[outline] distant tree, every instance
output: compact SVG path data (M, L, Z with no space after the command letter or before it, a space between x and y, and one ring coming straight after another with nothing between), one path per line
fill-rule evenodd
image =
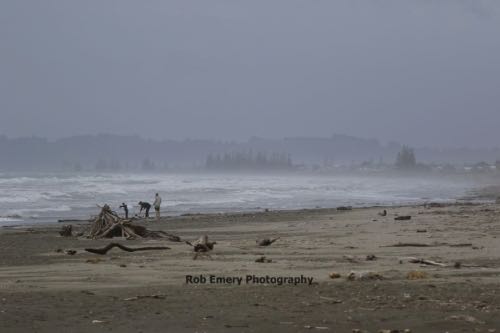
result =
M257 152L256 154L251 150L244 152L240 152L224 153L222 156L218 154L215 155L211 153L207 156L205 164L206 169L213 170L284 170L293 168L293 163L290 154L280 153L273 153L269 155L263 152Z
M411 169L415 168L417 164L415 156L414 151L413 149L409 147L404 145L399 153L398 153L396 161L396 167L399 169Z
M107 161L103 159L99 159L95 166L95 170L98 171L106 171L108 169L108 165Z
M145 171L151 171L155 170L155 163L148 158L145 158L142 163L142 170Z

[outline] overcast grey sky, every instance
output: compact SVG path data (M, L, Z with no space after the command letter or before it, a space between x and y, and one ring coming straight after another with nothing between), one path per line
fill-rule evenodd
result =
M328 136L335 133L397 141L418 146L500 146L500 0L392 0L226 0L161 0L157 1L97 0L74 1L66 0L1 0L0 5L0 133L13 137L36 135L54 138L79 134L113 133L132 134L161 139L207 138L244 140L253 135L271 138L290 136Z

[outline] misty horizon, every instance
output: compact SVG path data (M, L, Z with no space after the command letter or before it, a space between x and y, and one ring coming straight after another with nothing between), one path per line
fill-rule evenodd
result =
M398 146L408 146L415 149L442 149L446 150L450 149L481 150L500 150L500 143L490 146L478 146L480 147L452 145L448 146L436 145L426 145L422 146L416 145L411 145L406 142L395 140L385 141L375 137L367 137L352 135L344 133L333 133L329 135L289 136L280 137L262 136L253 135L246 138L235 139L235 138L220 139L209 137L195 137L173 138L156 138L134 133L129 133L125 134L115 133L76 134L67 136L55 137L37 135L15 136L11 136L0 133L0 139L13 140L42 140L48 143L54 143L67 140L82 138L103 138L108 137L121 138L131 138L158 143L171 142L176 142L180 143L193 141L210 142L225 144L242 144L247 143L253 140L266 140L273 141L297 139L313 140L317 139L326 140L338 138L350 138L375 142L384 147L397 145Z
M495 1L329 1L304 2L279 0L264 2L192 1L146 2L122 1L118 3L97 1L71 2L5 1L0 4L0 36L2 40L0 64L0 133L12 137L40 136L51 139L103 133L134 135L159 140L209 139L243 141L253 136L272 139L288 137L329 137L334 133L377 139L385 144L394 141L417 147L499 147L500 95L500 40L500 3Z

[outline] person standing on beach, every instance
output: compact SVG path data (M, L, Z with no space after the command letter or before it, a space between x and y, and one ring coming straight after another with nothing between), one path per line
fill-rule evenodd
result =
M125 213L125 219L128 219L128 207L125 203L121 203L123 204L118 208L123 208Z
M156 214L156 218L159 223L160 220L160 207L162 199L161 198L158 193L156 193L155 198L154 205L153 203Z
M144 209L145 211L145 217L148 218L149 216L149 211L152 205L147 202L143 202L141 201L138 203L140 207L140 214Z

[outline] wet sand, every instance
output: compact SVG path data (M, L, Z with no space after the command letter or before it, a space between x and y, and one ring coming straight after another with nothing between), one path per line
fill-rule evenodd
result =
M83 248L104 246L111 241L79 238L64 238L58 235L61 224L34 228L15 229L3 228L0 233L0 332L109 332L303 332L308 331L351 332L355 329L371 332L387 329L417 332L500 332L500 218L500 204L456 204L434 207L415 206L387 208L388 216L377 215L384 208L367 208L342 211L331 209L189 216L143 222L149 229L169 231L189 241L205 234L217 243L212 254L194 259L190 245L163 240L133 240L113 239L129 246L169 246L171 250L126 253L116 248L102 256L85 252ZM269 247L258 247L254 240L267 237L281 237ZM304 279L305 283L277 285L280 278ZM421 258L445 265L437 266L409 262L410 258ZM266 283L245 283L248 275L271 279ZM397 215L412 215L411 221L395 221ZM206 283L186 283L186 276L195 277ZM416 270L421 279L409 280L407 274ZM352 272L364 279L351 281L346 278ZM227 283L210 283L210 275L223 280ZM264 255L270 263L254 262ZM73 225L78 230L85 230L86 224ZM74 256L63 252L69 249L78 251ZM330 278L330 273L339 273L339 279ZM366 260L373 254L375 260Z

